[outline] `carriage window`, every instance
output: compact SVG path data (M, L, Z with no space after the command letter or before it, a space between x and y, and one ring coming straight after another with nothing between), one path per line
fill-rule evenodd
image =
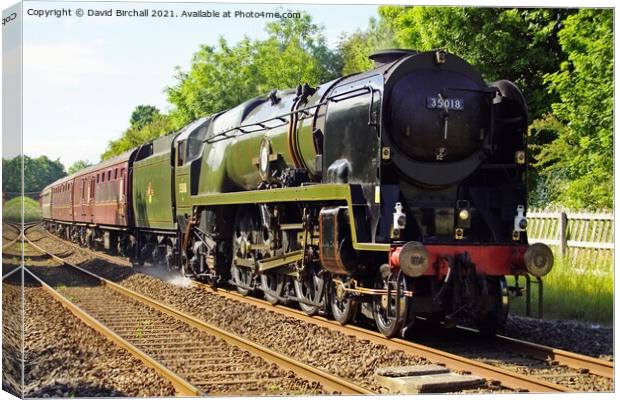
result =
M123 168L121 168L120 176L123 177L124 177L125 169Z
M118 168L115 168L114 171L114 178L115 180L118 179Z
M108 170L107 175L107 181L110 181L111 179L111 170Z

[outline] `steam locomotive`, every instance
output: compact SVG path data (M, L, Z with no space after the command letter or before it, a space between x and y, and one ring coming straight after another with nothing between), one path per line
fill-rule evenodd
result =
M526 101L516 85L504 80L487 84L477 70L461 58L443 51L385 50L371 55L375 68L314 87L304 84L293 90L275 90L223 112L198 119L182 129L49 185L42 192L42 208L46 227L65 238L130 257L137 263L164 263L186 275L215 284L232 284L241 294L260 293L271 303L294 302L307 314L327 313L344 325L362 314L374 319L379 331L387 336L402 335L419 316L452 323L462 318L474 319L482 331L495 332L504 325L508 310L507 275L544 276L554 265L551 250L543 244L527 245L527 148L524 135L527 125Z

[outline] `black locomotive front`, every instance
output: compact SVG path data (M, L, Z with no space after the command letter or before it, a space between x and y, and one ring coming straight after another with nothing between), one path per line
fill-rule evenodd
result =
M346 79L332 92L332 99L338 104L339 97L367 89L369 94L343 106L328 106L325 128L324 164L327 171L322 180L327 183L350 183L360 185L367 211L357 229L357 236L378 243L390 243L391 252L381 268L381 288L401 288L393 292L415 292L405 303L381 296L374 305L375 321L385 335L395 335L413 315L434 316L448 321L462 316L473 317L484 329L494 330L504 322L507 311L506 275L529 273L539 277L550 271L554 257L545 245L528 246L527 233L526 140L527 115L525 99L517 87L507 80L487 84L475 68L460 58L441 50L421 53L401 50L388 50L374 54L375 69ZM350 274L363 276L362 270L351 269ZM352 257L351 266L364 263ZM397 309L390 309L388 304L398 304Z

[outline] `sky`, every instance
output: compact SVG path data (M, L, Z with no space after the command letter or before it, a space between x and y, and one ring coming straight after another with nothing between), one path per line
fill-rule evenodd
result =
M52 159L59 159L67 167L80 158L97 163L109 140L118 138L128 126L132 110L139 104L152 104L164 112L170 108L163 90L166 86L174 84L175 67L189 68L192 55L203 44L215 44L221 35L231 43L238 42L245 35L255 39L265 38L264 25L273 19L259 18L160 18L75 16L77 8L82 8L87 15L88 10L128 10L167 10L178 14L182 11L232 11L277 11L282 5L237 4L123 3L25 2L24 7L23 74L23 150L26 155L35 157L45 155ZM370 18L376 15L377 5L354 5L336 6L291 4L282 8L309 12L316 23L323 25L329 46L335 48L340 34L348 34L366 27ZM72 10L72 17L63 17L27 15L63 8Z

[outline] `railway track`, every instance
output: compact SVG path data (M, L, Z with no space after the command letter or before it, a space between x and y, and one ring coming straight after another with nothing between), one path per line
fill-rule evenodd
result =
M215 290L208 285L198 282L193 282L194 285L206 291L224 298L243 302L267 310L276 310L283 315L293 317L323 327L356 337L361 340L367 340L385 346L390 349L420 356L433 362L443 364L450 368L471 372L492 381L498 381L504 387L518 391L543 392L573 392L570 388L532 376L514 372L508 369L443 350L439 345L432 346L403 339L395 338L388 339L379 333L365 328L352 325L343 326L336 322L321 316L309 316L299 310L281 305L274 306L264 300L243 296L234 290L220 289ZM504 336L498 335L493 341L504 349L518 355L526 356L549 364L573 369L576 374L591 374L610 379L614 377L613 362ZM464 327L457 327L458 334L463 334L459 340L467 344L471 340L481 341L479 332L473 329Z
M507 349L515 353L529 356L542 361L549 361L554 364L582 371L606 378L610 379L614 379L614 363L610 361L551 347L501 335L496 335L494 340L505 349ZM479 332L473 329L465 327L458 327L459 334L467 332L471 335L479 335Z
M545 392L571 392L571 388L557 384L551 381L522 374L484 362L477 361L433 347L400 339L388 339L376 332L354 326L342 326L335 322L319 316L310 317L298 310L279 305L274 306L263 300L250 297L245 297L232 290L220 289L214 290L208 286L197 282L192 282L195 286L227 299L243 302L267 310L272 311L351 336L385 346L389 349L402 351L408 354L414 354L432 362L444 364L450 368L457 370L470 372L492 381L499 382L503 387L518 391ZM603 360L520 340L502 336L498 336L497 343L502 346L508 351L548 363L573 369L582 374L592 374L613 380L613 363ZM105 258L118 264L132 265L125 260L86 249L65 241L66 243L93 254L97 257ZM478 335L477 331L465 328L460 328L459 332L472 338Z
M3 222L3 240L2 249L4 250L9 248L14 245L17 241L21 239L22 235L22 229L26 229L30 227L34 226L38 223L28 223L23 226L20 224L12 222ZM13 235L9 235L12 237L7 237L6 230L7 226L12 231ZM6 238L6 244L4 242Z
M3 250L11 246L20 238L20 234L21 232L19 228L10 223L3 222L3 233L2 237L3 241L2 248ZM7 235L6 228L8 227L12 232L13 230L14 235Z
M3 241L2 250L3 260L2 275L4 279L18 269L20 265L25 252L23 246L16 246L21 243L22 236L22 230L36 225L36 223L30 223L22 225L17 223L9 222L3 222ZM11 231L11 235L7 235L7 227ZM5 262L5 258L10 259Z
M167 377L184 397L201 394L219 395L296 394L319 393L372 394L373 392L268 349L203 322L192 316L116 284L70 263L35 244L26 236L29 246L56 260L61 265L55 268L47 267L30 267L27 272L33 274L50 293L84 321Z

